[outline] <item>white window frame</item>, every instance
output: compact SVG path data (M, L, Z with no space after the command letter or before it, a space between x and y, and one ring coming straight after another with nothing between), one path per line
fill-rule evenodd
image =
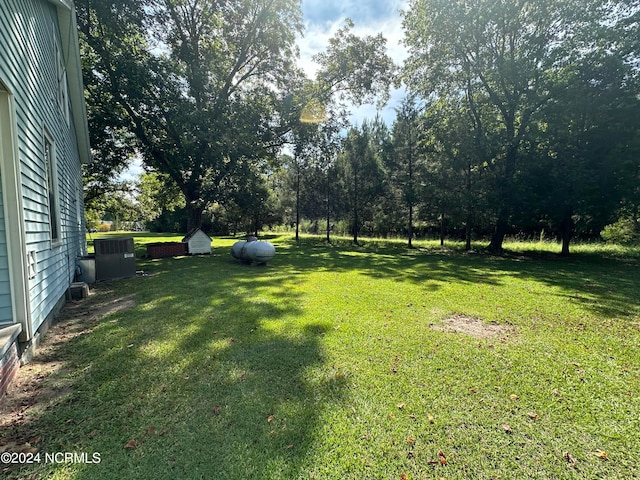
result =
M56 65L57 95L57 100L59 109L68 127L70 121L69 100L69 90L68 86L66 66L63 53L59 45L59 42L54 38Z
M45 128L43 138L43 156L45 175L45 182L49 224L49 229L51 244L52 248L62 245L61 223L59 203L58 180L57 172L56 149L55 140Z
M33 328L31 320L30 295L27 267L26 236L25 229L21 185L20 163L18 153L18 141L16 112L13 95L0 79L0 178L4 203L4 214L9 265L9 275L13 314L16 323L22 324L22 332L20 336L20 341L29 341L33 336Z

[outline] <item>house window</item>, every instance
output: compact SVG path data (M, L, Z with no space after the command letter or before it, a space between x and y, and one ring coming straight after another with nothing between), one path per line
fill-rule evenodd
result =
M60 223L58 205L57 184L57 180L55 156L55 146L53 140L49 136L45 134L44 143L44 156L47 180L47 190L50 233L52 243L56 243L60 241Z
M56 70L57 74L58 92L58 107L67 124L69 124L69 98L67 77L66 66L64 61L64 57L59 47L57 42L55 42L56 52L57 66Z

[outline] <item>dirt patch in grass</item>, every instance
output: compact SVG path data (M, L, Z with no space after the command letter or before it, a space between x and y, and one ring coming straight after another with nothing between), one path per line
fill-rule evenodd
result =
M439 324L433 324L429 326L435 330L451 333L461 333L476 338L486 339L495 338L506 338L515 333L513 326L494 323L485 323L482 319L475 317L471 317L459 314L455 314L445 319Z
M69 366L64 347L76 337L90 333L104 317L113 313L133 308L136 304L134 295L115 296L108 290L96 290L85 300L68 302L63 308L30 362L20 368L4 396L0 400L0 452L6 451L17 452L26 451L37 446L40 439L29 427L34 418L41 412L63 401L73 395L71 384L73 367Z

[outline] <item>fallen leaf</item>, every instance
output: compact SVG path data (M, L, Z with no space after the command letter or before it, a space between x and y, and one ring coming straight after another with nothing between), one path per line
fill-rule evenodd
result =
M88 436L91 440L92 439L97 435L97 430L94 430L88 434Z
M408 459L414 458L414 452L412 451L408 451L406 454L406 458L410 458Z
M528 414L529 418L532 418L530 419L536 420L538 418L538 414L537 414L533 412L529 412Z
M222 409L222 406L218 405L214 407L213 412L215 415L219 415Z
M502 427L506 433L512 433L512 429L511 429L510 425L505 423L506 424L502 424Z
M402 480L408 480L408 478L406 474L405 473L401 473L400 478Z
M438 458L439 462L443 465L447 465L448 463L445 455L443 451L441 449L438 453Z
M136 449L137 447L137 443L135 439L131 439L125 444L124 448L127 449Z
M603 460L607 460L608 459L608 455L605 451L597 450L596 451L592 453L599 458Z
M519 400L519 396L515 394L511 394L510 397L510 399L514 401Z
M316 479L316 473L312 471L311 473L310 471L310 478L314 479L315 477Z
M288 450L289 449L295 448L294 447L294 445L292 444L288 445L284 448Z
M576 462L576 459L572 456L570 452L566 451L563 453L563 457L567 462L570 466L575 466Z
M397 408L402 410L405 406L405 403L402 402L397 404Z
M414 444L416 440L414 437L408 437L406 441L406 442L410 444Z
M164 384L161 388L161 392L166 392L167 390L167 386L165 385Z
M429 422L429 423L433 424L434 422L434 417L430 414L429 413L427 417Z
M153 435L155 433L156 429L156 427L152 425L148 427L147 432L148 435Z
M167 432L168 434L168 430L165 428L166 429L162 429L158 434L160 436L162 436L166 434Z
M275 419L275 416L273 415L269 415L267 419L267 422L270 423Z
M20 450L20 453L24 453L29 454L34 453L38 451L38 449L33 447L32 446L28 441L27 443L23 444L23 445Z

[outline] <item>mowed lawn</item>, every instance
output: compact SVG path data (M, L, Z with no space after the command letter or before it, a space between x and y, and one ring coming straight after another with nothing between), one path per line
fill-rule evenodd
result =
M543 247L508 245L521 251L501 256L463 252L426 243L411 251L401 243L366 241L363 246L352 246L345 240L328 247L321 239L305 238L297 245L290 236L273 236L278 254L268 266L249 266L235 262L229 254L234 238L214 238L213 255L137 261L147 276L95 285L92 298L117 299L126 307L99 320L88 333L71 338L61 351L65 365L46 380L64 385L67 395L46 409L30 412L29 430L38 438L40 452L99 452L100 464L48 464L7 471L15 477L67 479L553 479L640 479L640 258L637 251L581 249L570 259L560 258ZM488 339L446 329L447 319L505 327ZM144 244L160 238L136 235L138 254L144 253Z

